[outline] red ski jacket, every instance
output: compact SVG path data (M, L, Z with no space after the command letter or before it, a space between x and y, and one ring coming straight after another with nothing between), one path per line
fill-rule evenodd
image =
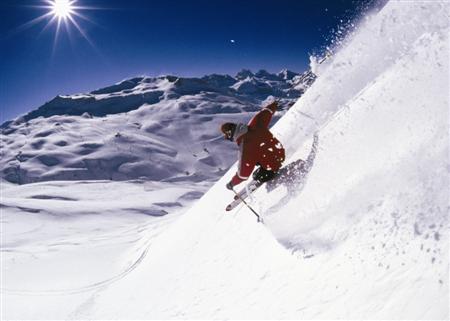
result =
M277 103L273 102L265 107L252 118L246 126L243 124L238 124L234 135L234 139L239 147L239 158L238 171L232 179L232 184L236 185L249 178L255 167L258 164L267 170L277 172L280 168L285 158L285 151L281 143L273 136L268 127L273 115L277 109Z

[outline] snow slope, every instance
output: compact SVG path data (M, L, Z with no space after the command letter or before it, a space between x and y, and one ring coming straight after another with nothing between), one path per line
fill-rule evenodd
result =
M320 68L317 81L272 129L287 148L289 161L309 155L312 133L319 132L319 148L311 170L288 197L284 185L268 194L263 188L256 193L251 203L264 217L266 225L257 224L251 212L242 206L228 214L223 209L233 196L223 187L235 171L235 166L182 216L156 236L145 249L146 255L127 273L111 282L97 285L76 293L70 291L29 293L11 290L3 293L4 316L9 319L53 318L62 319L189 319L443 319L449 319L449 226L448 222L449 152L448 130L449 80L449 4L445 2L390 1L381 11L363 21L356 31L347 37L333 58ZM23 309L25 299L29 308Z
M154 239L184 213L210 186L211 182L182 183L131 181L124 182L104 181L55 181L18 185L2 182L1 195L1 313L2 319L38 319L69 318L74 309L88 298L92 292L114 282L132 272L148 254L148 250ZM64 313L55 313L59 309L63 309Z

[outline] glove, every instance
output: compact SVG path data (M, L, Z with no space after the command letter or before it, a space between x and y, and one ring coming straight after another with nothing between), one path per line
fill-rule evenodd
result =
M231 181L230 182L226 184L226 188L229 190L232 190L234 185L233 185Z

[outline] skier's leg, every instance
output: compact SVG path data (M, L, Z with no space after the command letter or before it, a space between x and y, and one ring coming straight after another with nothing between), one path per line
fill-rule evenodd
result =
M269 170L267 170L260 166L261 167L257 168L253 174L253 179L258 182L261 183L267 182L274 178L276 176L276 172Z

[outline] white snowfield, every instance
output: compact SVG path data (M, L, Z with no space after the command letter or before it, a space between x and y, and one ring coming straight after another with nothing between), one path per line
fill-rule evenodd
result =
M59 231L62 244L70 239L70 247L53 243L60 259L42 264L46 257L55 257L45 234L28 246L33 257L21 256L26 264L22 268L7 257L7 266L2 268L2 318L7 319L424 319L449 320L449 140L448 136L450 3L435 1L390 1L376 14L367 17L330 60L318 68L319 76L315 83L272 129L286 148L289 162L309 154L313 133L319 134L318 150L312 168L295 191L287 197L287 189L283 186L269 193L263 187L255 193L249 204L264 217L265 224L257 223L254 215L243 204L230 213L224 210L234 195L224 187L236 170L235 166L182 216L142 219L141 227L128 229L126 224L113 225L117 217L131 224L126 202L142 204L134 197L151 197L130 182L104 182L104 190L91 199L89 188L62 190L53 204L65 205L64 198L82 199L80 211L103 206L108 215L87 216L86 229L100 228L91 243L70 233L70 220L33 220L33 213L29 213L29 233L47 223ZM167 192L168 202L178 200L184 206L189 206L189 190L173 181L173 189ZM48 199L16 186L8 186L4 193ZM117 256L111 243L116 237L122 247L126 242L133 244ZM17 201L10 195L8 207L19 209ZM94 203L99 198L112 202L107 206ZM107 189L109 184L116 190L112 196ZM31 241L15 237L18 244ZM2 220L18 219L11 214ZM109 263L100 265L99 256ZM40 210L51 213L52 207Z

